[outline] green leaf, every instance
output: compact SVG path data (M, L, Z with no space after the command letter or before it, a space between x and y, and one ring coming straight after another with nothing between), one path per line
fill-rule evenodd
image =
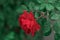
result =
M28 10L26 5L21 5L21 8L24 10Z
M40 15L38 12L35 12L35 18L38 18Z
M41 0L37 0L38 3L41 3Z
M47 3L42 3L40 6L40 10L43 10L45 8L46 4Z
M55 3L56 0L48 0L48 3Z
M43 32L44 36L47 36L51 34L51 29L50 25L51 27L50 22L46 21L48 22L44 23Z
M39 7L41 6L37 5L34 7L34 10L39 10Z
M16 12L20 14L22 14L24 10L28 10L27 6L23 5L21 5L21 6L16 8Z
M51 11L50 15L50 19L54 14L55 16L55 11Z
M24 40L26 38L27 40L26 33L22 30L20 30L20 35L19 35L21 40Z
M55 37L54 35L55 40L60 40L60 34L55 33Z
M13 40L15 36L14 37L15 33L14 32L10 32L9 35L8 33L4 39L5 40Z
M60 10L60 2L58 2L56 3L55 4L56 9Z
M42 40L43 38L43 34L41 30L40 30L36 32L34 37L33 40Z
M0 14L0 28L4 26L4 15L1 11Z
M43 0L37 0L38 3L45 3L45 1Z
M60 20L57 20L54 24L53 28L56 33L60 35Z
M60 16L60 14L55 13L52 17L51 15L51 19L58 20Z
M60 10L60 6L55 7L59 10Z
M29 2L28 6L30 10L32 10L33 12L35 5L35 3L33 2Z
M0 14L0 20L4 21L4 15L1 11Z
M53 10L55 8L50 4L46 4L46 9L49 11Z

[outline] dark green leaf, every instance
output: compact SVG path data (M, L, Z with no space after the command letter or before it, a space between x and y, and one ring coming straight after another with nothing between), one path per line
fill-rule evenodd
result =
M55 32L55 37L54 35L55 40L60 40L60 34L56 34Z
M35 12L35 18L38 18L40 15L38 12Z
M28 38L25 36L26 34L22 29L20 32L20 36L19 34L21 40L26 40Z
M9 26L12 28L12 26L16 26L15 27L19 26L18 21L18 14L17 13L13 11L14 12L9 13L8 18L7 16L8 20L9 21L7 21Z
M38 31L36 32L34 37L32 38L35 40L43 40L43 34L41 29L40 31Z
M0 4L4 4L6 1L7 0L0 0Z
M59 34L60 34L60 20L57 20L54 24L53 28L56 33Z
M4 15L1 11L0 13L0 27L3 27L4 25Z
M24 10L28 10L26 6L24 5L22 5L16 9L16 11L17 13L22 14Z
M46 21L48 22L44 23L44 27L43 28L42 27L44 36L46 36L50 35L51 31L51 29L50 25L51 27L50 22Z

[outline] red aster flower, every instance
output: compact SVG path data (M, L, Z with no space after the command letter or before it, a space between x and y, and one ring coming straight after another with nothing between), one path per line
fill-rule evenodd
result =
M19 20L19 23L21 27L25 32L26 34L30 34L31 33L33 37L34 35L34 33L40 29L40 26L36 21L32 12L32 10L29 14L25 9L22 15L20 15L20 16L18 20Z

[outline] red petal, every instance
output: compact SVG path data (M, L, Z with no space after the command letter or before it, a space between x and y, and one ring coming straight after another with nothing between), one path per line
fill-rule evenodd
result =
M32 28L31 31L32 36L34 36L35 32L34 28Z
M32 10L29 14L29 18L32 20L34 20L34 16Z
M40 26L36 21L35 23L35 27L36 31L39 30L40 30Z
M31 10L30 15L32 17L34 17L33 12Z

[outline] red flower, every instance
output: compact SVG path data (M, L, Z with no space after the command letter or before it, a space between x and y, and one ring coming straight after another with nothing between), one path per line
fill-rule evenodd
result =
M38 24L34 18L34 16L32 12L32 10L29 14L25 9L24 12L21 16L20 14L20 16L18 20L19 20L19 23L21 27L25 32L26 34L30 34L31 33L33 37L34 35L34 33L40 29L40 25Z

